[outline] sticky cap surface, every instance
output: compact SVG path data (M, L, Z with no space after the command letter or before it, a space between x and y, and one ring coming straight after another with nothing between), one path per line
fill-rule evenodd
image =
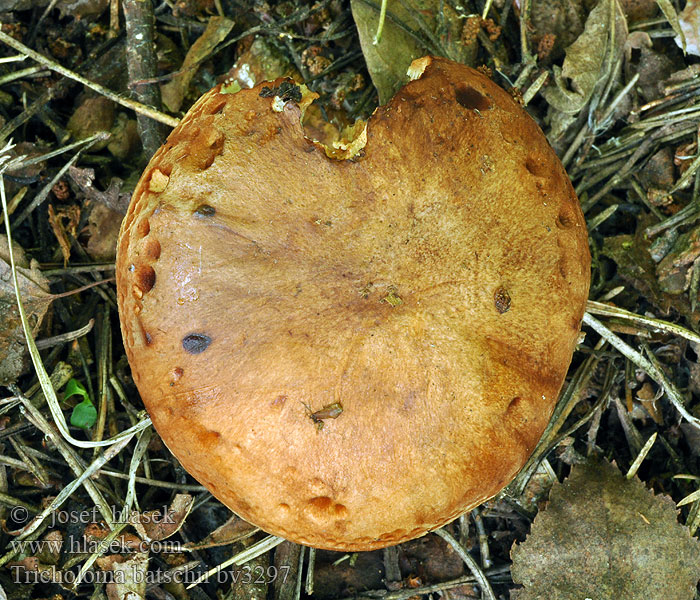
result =
M122 331L134 378L159 434L185 468L233 511L267 531L303 544L332 549L367 550L404 541L436 528L497 493L518 472L534 448L550 416L575 346L588 292L590 263L585 223L566 173L534 121L498 85L469 67L434 58L421 65L422 72L370 118L365 146L350 160L333 160L303 135L298 104L292 99L280 104L257 88L226 94L215 87L197 102L151 161L136 189L122 228L117 260L117 279ZM284 81L263 84L273 89Z

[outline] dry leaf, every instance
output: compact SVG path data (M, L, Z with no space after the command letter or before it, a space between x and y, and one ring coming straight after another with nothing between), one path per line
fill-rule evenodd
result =
M670 294L680 294L687 290L690 284L691 273L694 263L700 256L700 228L695 228L680 235L669 252L657 266L657 277L662 290Z
M199 64L208 57L218 44L225 39L234 26L234 22L226 17L211 17L204 32L192 45L188 51L179 72L166 84L161 87L162 100L169 110L175 112L179 110L189 86Z
M130 194L122 193L121 190L123 183L119 178L113 177L110 181L108 188L103 192L94 187L94 183L95 176L94 169L71 166L67 174L85 196L88 201L93 201L104 205L122 215L125 215L130 199Z
M108 151L116 158L125 161L131 156L138 153L141 145L136 119L129 119L125 113L119 113L115 119L107 145Z
M375 3L368 0L351 0L351 9L359 35L362 50L368 70L379 95L380 104L385 104L408 79L406 72L412 60L428 54L440 55L470 65L472 58L471 51L462 43L461 36L463 22L449 5L439 0L388 0L386 18L379 43L373 44L379 20L379 0Z
M656 0L656 1L673 30L677 36L677 42L685 53L686 49L686 42L683 30L682 30L677 13L671 0Z
M621 278L628 282L659 309L661 316L670 314L672 309L687 319L691 326L695 328L700 320L700 312L692 310L688 297L682 294L668 294L661 286L656 274L657 266L650 253L651 242L644 232L646 226L653 221L648 218L640 218L635 235L622 235L605 237L601 253L614 261L617 266L617 271Z
M151 511L140 513L133 513L131 519L132 523L138 532L144 539L158 541L168 538L178 531L192 508L194 501L193 497L188 494L177 494L174 498L170 506L165 513L158 511Z
M148 553L137 553L125 561L112 563L112 570L114 574L112 579L106 586L107 596L108 600L145 600L146 594L148 559Z
M687 529L679 524L674 502L666 496L655 496L637 477L627 480L614 465L604 461L594 461L574 468L566 481L553 487L547 507L536 517L527 540L512 549L513 566L512 571L513 580L526 588L510 593L513 600L582 600L589 597L598 600L647 600L651 599L688 600L694 598L697 582L700 577L700 542L690 536Z
M48 209L49 218L48 219L58 243L64 259L64 267L68 263L70 256L72 240L76 237L77 226L80 219L80 211L79 207L74 205L59 208L57 212L50 203Z
M654 17L658 11L658 6L654 0L620 0L620 3L627 17L629 22L643 21Z
M109 5L109 0L61 0L57 5L61 12L61 19L69 16L78 19L90 19L95 20L106 10ZM47 3L42 0L42 5Z
M548 2L532 2L530 17L532 32L531 36L533 48L537 50L540 59L556 59L560 57L564 49L574 42L583 31L586 12L581 0L553 0Z
M28 368L28 354L16 300L9 259L7 236L0 234L0 385L12 383ZM35 331L41 323L52 300L47 279L40 271L35 260L29 263L19 245L15 244L13 246L20 292L29 322Z
M90 202L91 208L88 219L87 228L88 237L87 246L87 251L91 258L97 261L108 262L114 262L116 254L116 245L122 218L122 214L101 203Z
M58 530L52 530L42 537L42 543L39 547L39 551L35 554L41 563L52 565L58 565L61 557L61 551L63 547L64 538L62 532Z
M661 96L659 82L669 77L674 69L674 62L663 52L659 51L655 48L651 38L647 32L641 31L634 31L629 34L625 47L625 80L629 82L637 73L639 77L635 89L645 103ZM666 152L667 146L660 151ZM644 170L639 174L643 177ZM672 186L671 182L668 187Z
M658 425L664 425L663 416L656 402L663 396L664 392L663 388L659 387L655 392L653 387L649 382L645 382L636 394L636 398L642 405L647 412Z
M258 531L257 527L233 514L224 524L220 526L199 543L188 542L183 546L189 550L198 550L213 547L232 544L248 537Z
M562 67L553 66L555 85L549 86L543 90L544 97L551 106L564 113L576 114L586 105L591 98L598 84L603 84L608 80L610 73L623 51L627 36L627 28L626 21L618 0L600 0L587 18L584 30L577 40L566 49L566 56Z
M109 132L113 126L115 115L115 103L108 99L102 96L86 97L75 110L71 116L67 124L67 129L71 134L75 140L82 140L90 137L100 132ZM91 148L96 151L108 146L108 139L96 142Z
M686 52L697 56L700 55L700 0L688 0L683 11L680 14L678 19L679 23L679 29L684 35ZM683 48L683 39L679 34L674 38L679 47Z

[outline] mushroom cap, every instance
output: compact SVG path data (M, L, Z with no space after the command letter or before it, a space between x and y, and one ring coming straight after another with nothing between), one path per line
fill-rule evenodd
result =
M122 226L117 259L117 286L123 338L135 381L159 434L181 464L231 510L264 530L302 544L334 550L370 550L412 539L439 527L499 492L525 464L549 420L576 344L588 292L590 260L585 223L569 178L538 126L510 95L478 71L444 59L426 57L413 64L415 78L370 117L365 147L350 160L334 160L304 135L298 102L253 89L229 93L220 85L201 97L146 167ZM275 92L285 80L265 84Z

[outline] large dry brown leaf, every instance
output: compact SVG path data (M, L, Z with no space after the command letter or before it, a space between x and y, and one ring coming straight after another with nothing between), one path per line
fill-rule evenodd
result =
M514 591L510 596L516 600L569 600L591 598L598 600L645 600L661 598L665 600L692 600L700 574L700 542L690 536L688 530L678 523L675 505L669 497L653 495L638 478L626 479L613 464L603 461L593 461L573 468L571 474L563 484L554 484L547 507L535 520L527 540L513 548L512 580L525 585L525 589Z
M566 50L566 57L561 68L553 66L555 84L543 90L544 97L551 106L564 113L576 114L588 103L598 85L604 85L616 63L622 54L627 36L627 28L626 21L618 0L600 0L588 16L583 33Z
M200 37L194 42L188 51L180 70L171 80L161 88L163 102L171 111L175 112L179 110L190 83L196 72L198 65L209 56L218 44L223 41L233 28L235 22L225 17L214 16L210 18L207 27Z
M17 306L9 259L7 237L0 233L0 386L14 382L24 371L28 365L27 347ZM36 262L29 263L25 258L22 250L16 243L13 247L17 269L18 282L25 310L31 326L36 330L41 323L52 300L47 280L40 271Z

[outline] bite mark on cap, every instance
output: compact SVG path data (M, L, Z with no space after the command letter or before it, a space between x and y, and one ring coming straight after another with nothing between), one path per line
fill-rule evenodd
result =
M465 108L479 112L491 109L492 105L491 101L479 91L473 87L463 83L459 83L455 89L455 98L458 103Z
M212 341L212 338L202 333L193 333L185 336L182 340L183 349L190 354L198 354L203 352L208 348Z

